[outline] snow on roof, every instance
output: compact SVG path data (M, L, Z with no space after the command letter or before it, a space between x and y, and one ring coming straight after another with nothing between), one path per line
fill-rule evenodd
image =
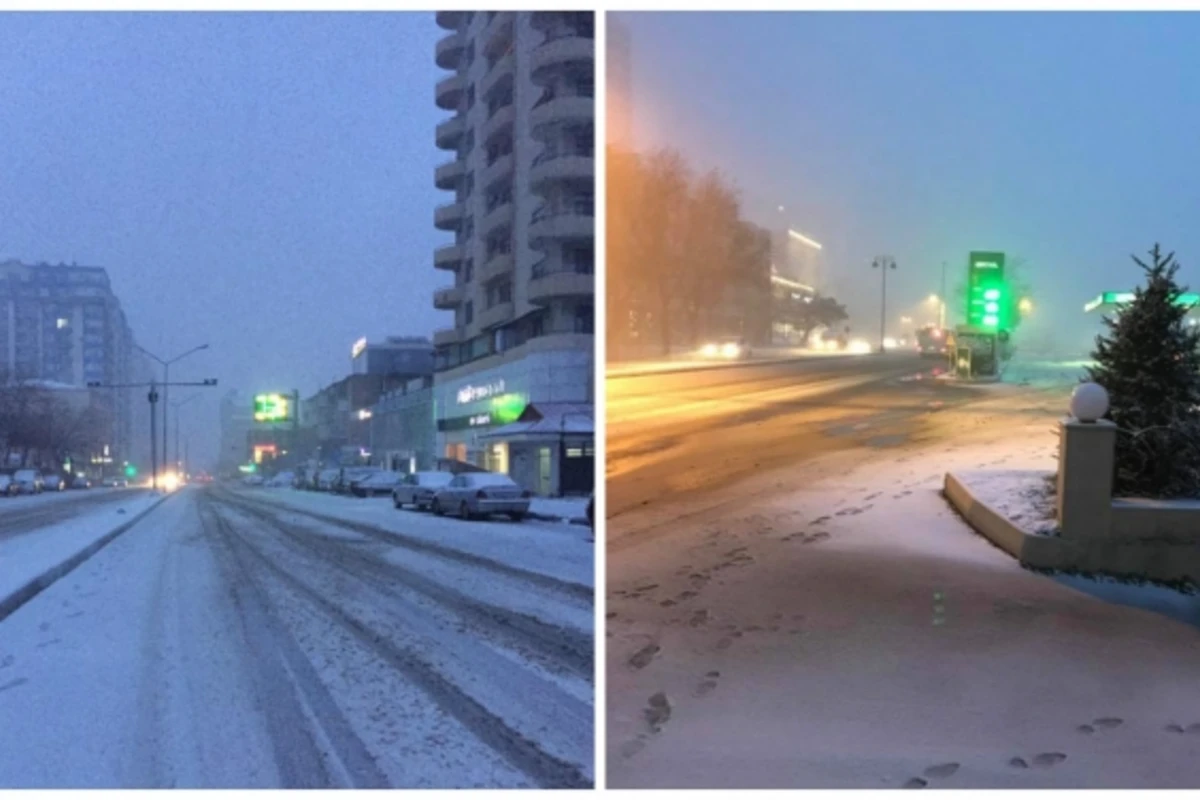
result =
M500 427L485 434L480 438L510 438L516 436L559 436L563 434L594 434L593 404L553 403L528 404L519 421Z

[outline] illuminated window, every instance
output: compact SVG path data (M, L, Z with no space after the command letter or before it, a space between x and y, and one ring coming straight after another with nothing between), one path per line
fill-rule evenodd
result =
M67 328L69 324L69 320L66 318L61 318L61 317L57 319L56 324L58 329L63 329Z

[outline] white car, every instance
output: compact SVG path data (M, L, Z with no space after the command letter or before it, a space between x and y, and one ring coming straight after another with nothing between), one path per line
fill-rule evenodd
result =
M44 489L47 491L63 491L67 488L66 483L62 477L56 474L48 474L44 476Z
M42 473L38 470L28 469L22 469L14 473L13 480L18 486L18 493L23 494L39 494L43 492L45 487Z
M473 519L499 514L507 515L514 521L521 521L529 511L532 494L523 490L508 475L486 472L474 472L457 475L444 487L436 492L431 503L431 510L436 514L454 513L465 519Z
M18 493L18 486L13 480L12 476L7 474L0 474L0 495L8 496L12 496Z
M411 505L418 509L423 510L430 507L437 491L451 483L455 476L448 472L429 471L413 473L403 476L402 480L392 490L393 505L398 509L402 508L406 505Z
M253 474L243 476L243 483L248 486L262 486L264 483L264 479L261 475Z
M353 480L350 484L350 493L357 497L372 497L391 494L393 489L402 480L404 476L396 472L385 470L380 470L361 479Z
M290 471L284 471L272 477L266 482L266 486L274 488L286 487L291 485L295 474Z
M317 488L321 491L331 491L334 483L338 478L340 474L340 469L325 469L318 474L317 481Z
M748 359L752 357L752 350L744 339L737 337L733 337L706 343L700 350L699 354L702 358L733 360Z

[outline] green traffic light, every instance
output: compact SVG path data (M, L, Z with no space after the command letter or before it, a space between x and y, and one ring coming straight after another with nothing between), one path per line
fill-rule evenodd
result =
M131 478L137 476L137 468L131 464L126 466L124 471L127 478L128 477Z

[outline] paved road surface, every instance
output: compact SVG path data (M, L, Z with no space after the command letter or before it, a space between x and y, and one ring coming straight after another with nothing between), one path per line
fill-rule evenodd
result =
M661 506L692 494L703 493L755 473L804 461L817 455L865 445L883 447L912 433L922 417L975 396L971 391L931 379L939 363L906 354L816 359L692 372L622 378L607 381L607 511L610 521L636 510Z
M0 623L0 787L376 788L383 787L579 787L593 781L592 598L478 557L463 557L361 525L344 526L214 487L184 489L76 570ZM400 511L407 524L420 527L426 516Z

